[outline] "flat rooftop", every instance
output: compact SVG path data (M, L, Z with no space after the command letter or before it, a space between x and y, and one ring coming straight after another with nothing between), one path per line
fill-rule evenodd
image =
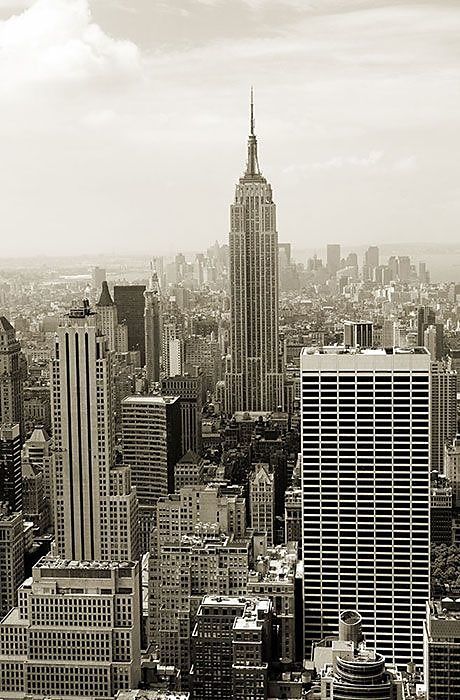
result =
M160 405L171 404L179 400L180 396L161 396L163 395L145 396L140 395L138 396L129 396L123 399L122 402L123 405L134 405L138 404L153 405Z
M68 560L57 558L44 557L35 565L37 568L48 569L58 569L101 570L131 569L136 567L136 563L131 561L120 562L114 561L82 561Z
M418 347L402 348L398 347L378 348L366 348L339 346L312 347L302 347L301 356L310 355L359 355L374 356L409 355L429 355L428 350L424 347Z

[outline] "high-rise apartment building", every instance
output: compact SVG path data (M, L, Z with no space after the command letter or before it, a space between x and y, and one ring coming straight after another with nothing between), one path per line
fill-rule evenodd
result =
M201 373L197 371L196 375L179 375L168 377L162 380L161 385L161 389L164 394L178 396L179 400L181 419L181 452L184 454L191 449L199 455L202 449L202 419L203 397L203 377Z
M0 502L7 503L10 511L18 511L22 510L22 480L21 457L21 437L20 426L17 422L16 424L6 423L0 423Z
M230 248L231 346L231 369L226 375L226 412L244 411L276 410L283 403L283 377L280 371L278 315L279 291L278 262L278 236L276 228L276 207L273 201L271 186L260 172L257 150L257 142L254 129L253 108L251 99L251 118L246 171L237 184L234 203L231 207Z
M422 632L425 601L429 595L430 421L430 357L424 348L359 350L331 347L322 349L304 349L301 356L302 420L303 557L305 564L304 595L304 626L306 655L311 642L336 632L337 610L358 609L363 617L363 628L368 642L379 649L388 661L401 664L413 659L420 661L422 654Z
M23 432L23 376L24 372L23 359L19 342L16 338L15 329L4 316L0 316L0 423L19 424L22 436Z
M0 623L0 692L3 697L19 700L25 698L57 698L72 697L113 698L118 691L138 687L140 680L140 651L139 564L131 562L104 562L72 561L46 557L33 568L32 576L21 585L18 592L18 603Z
M114 286L114 300L118 313L118 319L120 323L126 323L128 331L128 350L138 350L140 354L140 366L145 366L145 333L144 316L145 298L144 300L145 285Z
M91 312L88 303L84 302L83 307L72 309L59 328L55 337L52 365L52 395L54 448L52 466L52 480L55 517L56 554L70 560L120 560L119 535L111 527L112 519L116 517L116 503L129 513L134 504L129 494L123 503L111 500L112 479L111 470L115 463L114 447L115 441L112 364L113 354L107 350L106 340L97 327L96 315ZM137 542L133 541L124 543L122 550L133 558L137 557Z
M268 599L251 599L240 597L206 595L200 605L192 635L193 649L193 670L191 675L194 699L199 700L211 699L224 700L231 698L239 700L263 700L267 699L268 667L270 652L272 605Z
M161 332L160 319L160 292L158 278L156 272L152 272L148 288L144 292L145 303L144 310L145 342L146 370L146 377L150 385L160 381Z
M444 450L446 444L450 444L457 434L457 374L451 370L442 362L431 362L431 469L444 473Z
M147 551L153 511L158 498L174 491L174 467L182 455L181 448L181 421L179 399L175 396L158 396L128 396L121 402L122 418L122 450L125 463L130 466L132 482L136 489L139 506L142 551Z

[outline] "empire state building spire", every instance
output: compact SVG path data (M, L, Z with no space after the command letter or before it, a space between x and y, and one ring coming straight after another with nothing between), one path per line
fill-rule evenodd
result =
M257 143L254 126L254 110L253 93L251 89L250 133L248 143L248 159L245 173L236 185L234 201L230 208L230 268L231 318L230 335L231 355L226 376L226 412L231 414L237 411L274 411L283 405L283 376L280 370L279 350L278 317L279 286L278 281L278 236L276 228L276 207L273 201L271 186L260 172L257 154Z
M253 89L251 86L250 115L250 132L248 140L248 154L247 165L245 174L245 178L260 177L260 171L257 152L257 141L255 133L254 106L254 100Z

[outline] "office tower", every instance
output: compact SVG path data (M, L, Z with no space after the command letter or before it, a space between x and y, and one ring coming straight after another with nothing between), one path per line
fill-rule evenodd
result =
M435 311L431 308L427 306L419 306L417 314L417 346L424 346L424 334L427 327L436 323Z
M194 451L190 450L176 463L174 471L174 479L175 491L180 491L181 488L185 486L194 486L199 485L203 473L204 461Z
M144 312L145 338L146 372L147 381L150 385L160 381L160 363L161 341L160 316L160 293L158 279L156 272L152 272L148 288L144 292L145 303Z
M23 477L24 479L24 463L28 463L32 467L32 472L27 469L29 476L34 482L33 472L36 472L37 466L42 476L43 482L44 496L46 503L47 514L51 522L53 521L54 506L52 496L53 491L51 465L51 440L44 426L38 425L33 431L29 438L25 442L22 449ZM24 513L28 512L24 503ZM41 478L37 474L38 481Z
M453 503L453 507L460 508L460 435L457 435L452 441L451 443L446 442L444 448L444 471L452 487Z
M453 515L452 507L453 503L452 494L452 487L446 477L433 470L431 476L431 491L430 514L430 540L432 544L439 544L443 543L449 546L452 544L453 529L452 525Z
M23 506L23 516L25 521L33 523L35 533L39 535L43 534L50 524L49 511L45 488L45 476L43 471L39 465L22 458L22 476L23 490L22 494Z
M0 691L13 698L84 697L113 698L118 691L138 687L140 680L140 651L139 564L131 562L105 562L71 561L54 558L46 558L33 568L32 577L24 582L18 592L18 605L0 622Z
M102 284L106 281L106 269L95 266L93 270L93 283L92 285L95 292L100 289Z
M73 308L56 332L52 364L52 393L54 449L52 465L52 481L55 516L56 555L71 560L121 560L119 548L119 533L113 530L112 518L117 518L116 508L120 506L131 520L130 510L135 505L128 495L123 503L111 499L112 480L117 478L110 473L115 461L115 439L113 401L112 353L107 350L106 341L97 328L96 315L90 311L89 304L85 301L82 308ZM123 545L123 552L130 551L129 560L137 556L137 544L134 540ZM130 529L123 529L123 534L130 535Z
M425 328L424 334L424 340L423 344L429 351L433 361L439 361L443 359L444 353L444 327L442 323L437 323L434 325L430 325Z
M6 503L11 511L22 511L22 484L21 461L21 438L20 427L18 423L13 424L9 423L0 424L0 502Z
M21 512L10 512L8 508L4 503L0 503L0 620L17 602L17 590L24 579L24 525Z
M333 274L337 272L340 267L341 261L341 248L339 244L328 244L326 251L326 265L329 272Z
M296 571L298 560L296 543L292 543L288 546L280 546L267 550L267 555L259 555L254 564L254 571L249 572L247 591L250 597L268 598L272 601L275 626L278 630L275 655L283 663L294 663L296 659L296 596L297 592L296 579ZM301 635L301 620L298 620L299 630Z
M251 527L258 532L266 532L268 547L274 544L275 491L274 475L273 470L268 464L260 463L254 464L254 470L250 477L249 486L250 508L250 513Z
M29 386L24 389L23 405L25 429L26 433L31 430L40 425L48 432L51 427L51 402L49 386Z
M181 375L184 362L183 341L183 334L182 330L179 326L177 320L170 318L163 320L162 326L162 350L161 352L163 376L174 376Z
M379 266L379 248L376 246L371 246L365 251L364 264L365 266L371 269L373 269Z
M244 410L276 410L283 402L283 378L280 370L278 328L279 281L278 276L278 237L276 227L276 206L273 201L271 187L259 169L256 138L254 129L253 106L251 97L251 117L246 170L236 187L235 198L230 211L230 290L231 312L231 368L226 377L226 413Z
M351 321L344 321L344 343L345 347L358 348L358 347L365 348L369 348L373 346L373 323L364 321L355 322Z
M145 302L144 297L145 285L114 286L114 301L117 308L119 323L125 322L128 330L128 350L138 350L140 353L140 366L145 366L145 343L144 310Z
M400 347L400 334L398 324L395 320L387 319L383 321L382 342L382 347L387 348L396 347Z
M457 434L457 375L442 362L431 362L431 369L431 469L444 473L444 451L445 443L450 444Z
M142 551L146 551L150 535L151 519L157 499L174 491L174 467L182 455L181 448L181 422L179 398L170 396L129 396L121 401L122 419L122 449L124 461L131 469L132 482L136 489L139 506Z
M194 700L203 700L213 698L220 700L227 700L233 698L240 700L263 700L267 699L268 665L270 654L272 605L268 599L250 599L210 595L206 595L200 605L192 635L193 653L193 671L191 675Z
M302 503L302 489L294 487L289 487L285 493L285 514L284 518L285 524L285 542L296 542L300 543L302 534L302 513L301 509Z
M424 627L424 680L427 693L426 697L430 700L457 700L460 696L460 603L456 600L445 598L441 600L432 600L427 602L426 611L426 619Z
M305 655L312 642L336 632L337 610L358 609L363 617L364 631L369 643L379 649L388 661L400 664L421 659L424 602L429 595L429 552L430 460L429 453L430 357L424 349L400 350L368 349L346 351L335 346L321 349L304 349L301 356L302 420L303 558L305 562L304 609Z
M98 326L102 334L106 338L108 349L114 352L118 350L117 336L118 326L118 317L117 308L112 298L106 281L102 281L102 288L99 300L96 305L97 320Z
M0 316L0 423L14 424L18 422L23 435L23 387L24 363L19 341L17 341L14 328L4 316Z
M129 351L128 326L125 320L117 325L116 349L119 354L128 353Z
M214 393L216 383L222 378L222 355L219 343L212 335L203 336L195 335L191 335L185 341L185 369L187 373L192 375L196 374L198 369L202 371L203 375L203 387L204 391Z
M408 282L410 278L411 270L411 266L410 257L406 256L398 256L398 270L399 280L402 282Z
M418 273L419 281L423 284L429 284L430 280L430 274L428 270L427 269L426 263L423 262L419 262L418 271L419 269Z
M320 700L332 699L337 700L367 700L372 697L381 700L405 700L406 695L401 674L394 666L386 664L385 658L374 649L368 647L363 639L361 627L361 616L353 610L347 610L340 615L338 639L324 639L324 645L320 642L314 651L314 663L320 673L320 692L311 696Z
M181 454L185 454L189 449L200 455L202 448L202 419L203 397L203 382L202 373L194 375L179 375L168 377L162 380L161 385L162 393L169 395L179 396L179 400L181 419Z

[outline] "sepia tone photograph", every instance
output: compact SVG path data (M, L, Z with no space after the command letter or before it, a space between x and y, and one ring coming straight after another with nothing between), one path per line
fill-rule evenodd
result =
M460 0L0 0L0 700L460 700L460 171Z

